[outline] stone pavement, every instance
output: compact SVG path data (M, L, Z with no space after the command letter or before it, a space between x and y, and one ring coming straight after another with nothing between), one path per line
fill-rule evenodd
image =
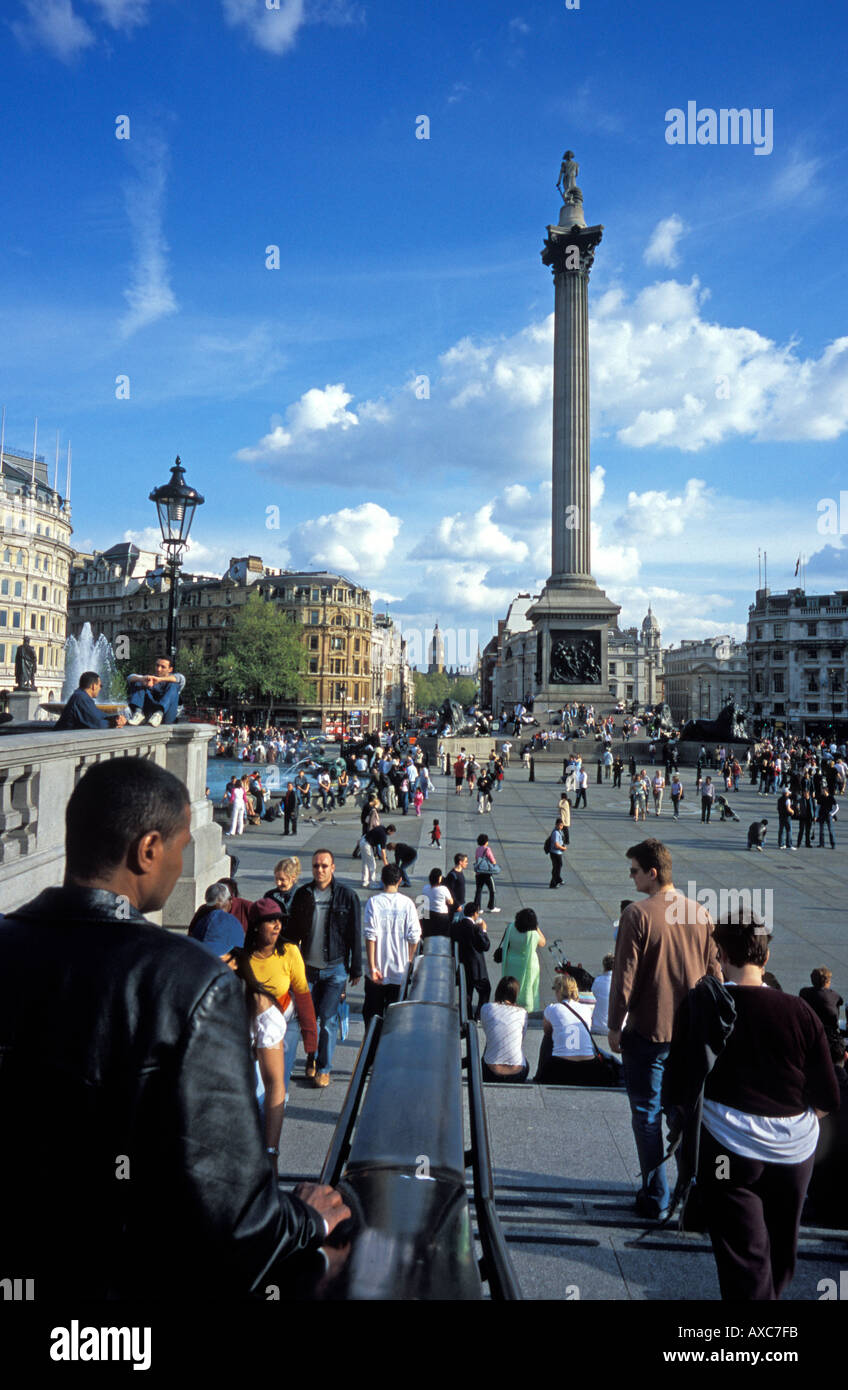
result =
M573 811L564 887L552 892L542 844L552 827L559 794L560 756L537 757L535 782L514 762L488 816L477 814L476 798L454 797L453 780L436 773L436 788L418 818L396 812L382 818L398 825L398 840L420 847L413 873L413 896L435 864L448 869L458 849L472 856L478 833L487 832L502 872L495 880L496 902L503 910L487 919L494 948L519 906L534 907L548 941L561 947L541 951L541 1004L550 1001L555 964L562 953L597 974L603 954L612 950L620 900L630 896L626 848L637 840L656 835L672 848L675 885L691 896L715 894L706 906L722 908L721 891L748 893L773 917L774 943L770 966L784 989L796 994L814 966L829 965L837 991L848 995L848 935L845 904L848 887L848 824L836 824L837 849L777 850L776 797L763 798L747 786L728 796L741 821L702 825L693 769L684 770L685 797L679 822L673 822L670 806L637 827L628 816L629 794L591 780L587 809ZM636 1300L718 1299L718 1285L707 1238L643 1228L631 1210L638 1172L625 1094L572 1088L487 1085L486 1092L499 1213L525 1297ZM362 1037L361 985L351 992L351 1036L337 1047L332 1086L321 1092L307 1085L298 1061L281 1142L281 1173L315 1177L323 1161ZM241 894L253 899L273 884L273 865L282 855L298 853L307 879L311 852L320 846L333 850L340 880L358 887L360 866L350 856L359 832L358 808L318 814L316 825L301 822L297 838L282 837L282 820L227 842L241 858L238 877ZM805 1232L791 1298L816 1300L818 1280L835 1276L848 1257L848 1234ZM746 851L748 822L765 816L769 818L769 842L764 854ZM527 1050L533 1072L541 1038L541 1017L530 1019ZM438 852L427 843L434 816L441 821L442 847ZM501 974L489 955L489 973L494 984Z

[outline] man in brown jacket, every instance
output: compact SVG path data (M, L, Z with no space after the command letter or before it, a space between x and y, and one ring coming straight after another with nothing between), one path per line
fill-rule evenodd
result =
M627 850L634 889L648 896L645 902L633 903L622 913L618 930L608 1012L610 1048L622 1054L624 1077L630 1102L634 1135L642 1174L642 1186L636 1200L637 1210L645 1216L662 1220L669 1205L669 1191L662 1156L664 1151L661 1096L664 1068L669 1054L674 1016L680 1003L705 973L721 978L710 916L702 906L684 897L673 885L671 851L657 839L648 839Z

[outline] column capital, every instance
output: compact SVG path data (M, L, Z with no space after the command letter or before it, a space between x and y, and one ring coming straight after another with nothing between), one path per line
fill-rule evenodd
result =
M595 251L602 238L604 227L600 224L595 226L582 228L576 225L569 229L552 225L548 226L548 235L541 253L543 264L551 267L554 276L561 273L583 274L588 278L593 263Z

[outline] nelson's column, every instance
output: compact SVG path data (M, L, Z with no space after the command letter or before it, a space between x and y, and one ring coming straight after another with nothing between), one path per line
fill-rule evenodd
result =
M534 699L553 707L572 700L602 704L608 699L608 631L615 624L620 610L597 585L591 573L588 315L588 282L595 252L603 233L602 225L586 226L583 210L583 195L576 183L578 168L571 151L565 152L557 185L563 199L558 225L549 227L542 254L543 263L551 267L555 288L555 317L553 371L552 538L552 572L539 597L528 611L536 638Z

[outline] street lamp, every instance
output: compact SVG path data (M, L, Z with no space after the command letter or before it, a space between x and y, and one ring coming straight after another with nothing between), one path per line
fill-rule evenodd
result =
M177 455L169 482L153 490L148 498L156 504L163 545L167 555L167 569L170 581L167 634L167 651L172 663L176 662L176 620L178 576L195 511L205 500L198 492L184 484L184 470Z

